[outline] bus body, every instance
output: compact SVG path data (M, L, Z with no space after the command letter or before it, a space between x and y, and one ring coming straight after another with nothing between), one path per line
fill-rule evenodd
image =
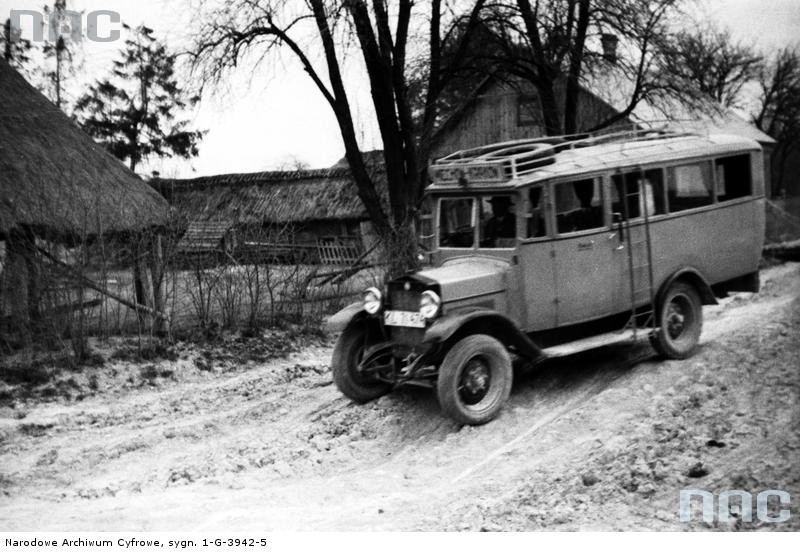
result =
M574 139L548 138L503 143L454 153L431 166L427 200L432 212L426 221L432 267L388 282L384 290L368 289L364 303L352 305L333 318L335 329L343 330L333 360L335 382L345 394L362 403L400 383L435 386L445 413L464 423L485 423L497 414L510 388L510 353L535 361L647 336L665 357L685 358L695 350L702 325L702 307L733 291L758 291L758 264L764 237L764 175L761 147L753 140L725 135L706 136L650 131Z

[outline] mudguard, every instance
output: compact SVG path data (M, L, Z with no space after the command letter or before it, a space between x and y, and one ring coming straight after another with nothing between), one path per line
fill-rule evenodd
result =
M465 307L448 313L438 319L426 330L423 341L426 344L435 345L443 343L455 337L478 333L486 334L496 338L522 356L532 359L539 357L542 353L541 349L523 332L516 325L511 319L496 311L479 307Z
M325 331L329 333L337 333L341 332L354 320L367 317L368 315L363 309L363 302L360 301L350 304L328 318L325 323Z
M656 296L656 305L660 305L663 297L673 282L679 279L683 279L694 285L698 292L704 305L716 305L718 302L712 289L708 282L702 275L699 270L692 267L685 267L678 270L669 277L662 283Z

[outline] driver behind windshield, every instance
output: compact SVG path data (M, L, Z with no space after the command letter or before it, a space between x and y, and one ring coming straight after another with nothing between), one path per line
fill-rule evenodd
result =
M492 211L492 215L487 222L484 231L484 238L481 243L482 246L495 247L498 239L512 239L516 237L516 217L511 211L511 198L507 196L496 196L491 198L490 202Z

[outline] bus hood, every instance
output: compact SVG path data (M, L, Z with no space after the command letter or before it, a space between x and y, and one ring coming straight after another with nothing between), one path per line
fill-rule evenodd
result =
M450 302L465 298L491 294L505 291L507 284L507 273L510 266L508 261L491 257L479 257L472 256L448 259L441 267L422 270L414 275L420 279L434 282L440 286L442 302Z

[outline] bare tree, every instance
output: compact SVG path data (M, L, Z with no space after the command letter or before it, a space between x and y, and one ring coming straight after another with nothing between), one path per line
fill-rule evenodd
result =
M775 188L772 192L779 194L784 187L786 175L786 164L791 154L800 151L800 54L796 48L785 48L776 53L763 68L758 79L761 90L760 106L754 118L754 125L778 141L772 158Z
M414 263L413 222L424 185L423 177L427 154L417 141L418 132L412 112L407 80L407 49L414 2L409 0L390 3L385 0L339 0L335 1L309 0L302 5L273 0L236 0L221 6L214 4L199 31L192 51L193 65L204 82L219 82L227 71L242 63L255 63L266 56L288 53L297 59L335 115L359 196L377 232L384 240L409 244L403 254L394 257L398 270ZM364 64L371 88L371 97L383 146L383 157L388 185L388 206L384 203L359 147L351 103L342 75L342 61L352 51L358 52ZM430 49L430 80L425 107L423 136L429 136L435 118L436 100L444 77L440 72L442 9L441 0L432 0L428 33ZM321 46L322 60L317 59L315 47L307 43L311 36ZM470 13L477 14L486 1L477 0Z
M664 65L665 85L670 87L674 93L684 95L696 92L702 97L711 98L726 107L733 107L738 105L742 88L746 83L751 82L758 76L762 59L752 47L740 42L735 42L728 31L717 29L709 24L692 31L681 31L667 44L664 54Z
M625 105L614 115L599 123L595 128L602 128L626 119L639 103L664 91L659 76L663 50L669 35L669 21L677 12L681 0L537 0L511 0L493 3L484 10L481 21L492 31L493 45L485 45L482 50L492 58L500 79L505 75L533 84L541 104L544 129L548 135L578 132L580 89L589 74L611 71L630 82Z

